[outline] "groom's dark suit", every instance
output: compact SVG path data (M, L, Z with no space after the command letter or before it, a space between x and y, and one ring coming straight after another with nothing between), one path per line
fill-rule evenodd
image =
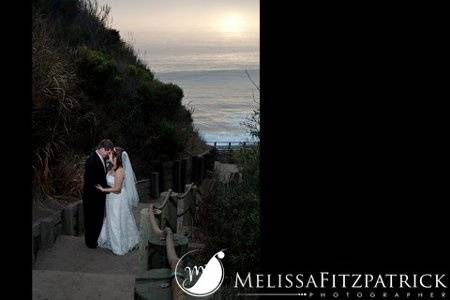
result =
M83 196L84 219L85 225L85 243L90 248L97 248L97 241L103 224L106 194L98 190L95 186L99 184L104 187L108 187L106 180L106 172L102 161L98 154L94 151L86 161L85 166Z

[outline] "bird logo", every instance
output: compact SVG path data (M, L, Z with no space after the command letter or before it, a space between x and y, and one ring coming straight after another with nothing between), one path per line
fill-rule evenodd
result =
M213 255L205 266L201 266L185 267L184 269L188 276L180 282L177 275L175 278L178 285L186 294L196 297L203 297L211 295L217 291L222 284L224 277L224 269L221 260L225 257L224 250L221 250ZM197 249L188 252L181 257L176 266L176 274L181 274L178 270L180 263L186 257L190 254L199 250Z

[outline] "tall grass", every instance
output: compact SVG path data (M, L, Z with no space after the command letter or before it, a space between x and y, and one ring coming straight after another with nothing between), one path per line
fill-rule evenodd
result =
M77 77L74 71L74 66L69 58L67 46L58 44L54 38L54 29L46 16L36 12L33 19L32 55L33 59L32 68L33 118L33 165L35 194L44 195L54 195L56 190L51 181L56 175L54 171L55 162L60 158L60 154L68 150L67 141L70 137L74 114L79 104L75 97L79 91L77 85Z

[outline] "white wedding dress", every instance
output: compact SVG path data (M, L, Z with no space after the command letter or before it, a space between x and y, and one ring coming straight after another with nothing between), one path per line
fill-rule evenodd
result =
M125 185L119 194L109 193L106 196L106 209L105 214L106 214L100 235L98 239L98 246L109 249L116 255L124 255L138 245L139 241L139 233L132 211L132 207L124 195L128 195ZM114 177L109 172L107 175L107 182L109 186L114 186Z

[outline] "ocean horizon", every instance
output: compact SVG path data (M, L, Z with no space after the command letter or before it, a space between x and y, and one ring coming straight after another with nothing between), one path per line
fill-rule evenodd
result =
M164 82L177 84L184 90L183 105L194 110L193 115L194 125L198 130L200 134L207 142L224 141L245 141L251 139L248 130L242 123L247 121L258 106L253 99L259 99L259 93L246 74L246 69L254 82L259 86L259 32L243 33L237 36L215 33L198 33L194 35L185 33L163 32L142 32L137 35L136 46L139 50L140 57L155 74L155 77Z
M258 106L257 101L259 97L258 91L249 78L245 69L229 69L227 70L187 70L155 73L156 78L164 82L177 84L183 89L184 93L183 104L187 107L193 109L193 114L194 124L205 141L210 143L214 142L237 141L250 141L251 137L246 126L243 123L248 121L254 111ZM252 69L247 71L253 81L259 86L259 69Z

